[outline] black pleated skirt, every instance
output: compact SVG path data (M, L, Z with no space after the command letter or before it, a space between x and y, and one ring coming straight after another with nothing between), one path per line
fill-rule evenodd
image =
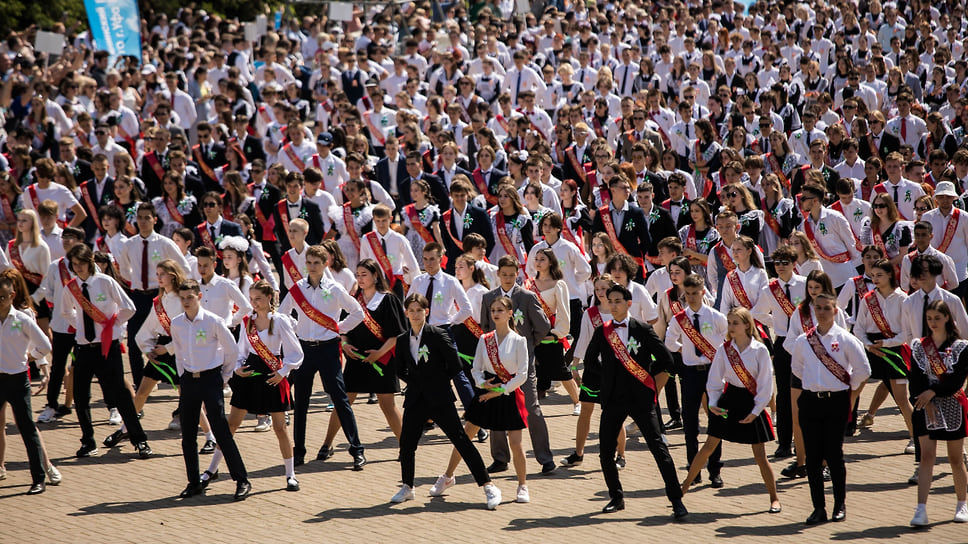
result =
M234 373L229 382L233 392L230 403L232 407L244 409L250 413L259 414L266 414L290 410L290 397L287 379L275 386L269 385L266 381L272 372L266 363L257 354L250 354L244 364L255 374L244 378Z
M762 411L752 423L744 424L740 421L750 414L754 406L754 396L746 388L727 385L726 389L718 402L718 406L728 412L727 417L717 416L710 413L707 434L726 441L747 444L756 444L768 442L775 439L772 423L766 410Z

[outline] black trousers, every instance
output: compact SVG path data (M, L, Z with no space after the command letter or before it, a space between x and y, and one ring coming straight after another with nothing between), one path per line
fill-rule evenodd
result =
M124 386L122 358L119 340L113 340L107 358L102 356L100 343L80 345L75 346L76 359L74 365L74 389L76 412L82 432L81 445L95 446L94 433L90 410L91 385L93 377L97 376L106 401L110 399L119 411L128 432L131 443L136 444L146 441L146 435L137 416L132 397Z
M433 404L422 401L416 401L404 407L400 443L400 460L403 483L413 488L415 473L415 453L420 439L424 431L424 425L430 419L442 430L458 451L472 473L477 484L481 486L490 481L483 459L465 432L456 408L452 402Z
M601 467L611 499L623 498L623 491L615 461L616 446L620 430L626 418L631 417L641 431L661 473L664 482L667 497L672 501L681 499L682 495L674 463L667 446L661 441L658 419L655 414L653 398L611 398L602 405L599 434Z
M247 481L247 473L236 443L231 432L225 415L221 367L196 374L185 372L180 377L180 391L178 408L182 434L182 448L188 481L192 483L198 483L200 478L197 437L201 408L203 404L213 433L233 479L237 482Z
M690 465L699 451L698 437L699 433L699 414L703 407L702 398L706 391L706 387L709 371L709 365L697 366L683 366L680 373L682 388L682 398L683 404L682 417L687 453L687 460ZM710 456L707 463L707 467L710 477L720 474L723 464L721 460L722 444L720 443Z
M130 367L135 390L139 387L143 373L144 361L141 351L136 342L136 335L140 330L153 308L153 300L157 293L152 290L148 292L131 291L130 296L136 307L136 312L127 323L127 347Z
M844 504L846 495L846 472L843 453L844 434L850 409L850 391L835 392L825 397L818 397L816 393L804 389L798 399L799 419L805 445L806 465L812 503L815 509L825 509L823 462L826 461L831 477L835 507Z
M290 372L290 380L294 390L292 394L294 406L293 428L295 456L304 456L306 452L305 442L307 417L316 374L320 375L324 389L330 397L348 443L351 455L363 454L364 448L360 442L356 419L346 392L341 365L339 338L318 344L313 344L301 341L304 357L302 365Z
M66 373L67 360L75 344L75 334L67 333L52 332L52 358L48 388L46 393L47 405L54 409L59 406L58 401L60 393Z
M778 445L782 448L790 448L793 440L792 405L791 394L791 354L783 347L788 337L777 336L773 360L775 379L777 389L776 398L776 429Z
M0 373L0 410L5 403L9 403L14 415L15 422L23 440L27 454L33 484L43 483L45 479L45 470L42 462L43 458L39 434L33 421L31 405L31 388L27 371L16 374L8 374Z

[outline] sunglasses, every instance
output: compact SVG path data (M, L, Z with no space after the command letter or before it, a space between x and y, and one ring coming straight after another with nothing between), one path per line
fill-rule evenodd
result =
M206 208L214 208L218 207L218 204L214 202L205 202L203 206Z
M774 265L777 266L787 266L791 264L791 260L774 260Z
M930 208L924 207L914 207L915 211L920 212L926 212L930 210Z
M95 131L95 134L98 135L106 135L107 133L107 131L101 130L97 131Z
M738 196L740 195L736 192L730 192L725 194L726 198L733 198Z
M885 204L875 204L871 206L875 209L886 209L888 206Z

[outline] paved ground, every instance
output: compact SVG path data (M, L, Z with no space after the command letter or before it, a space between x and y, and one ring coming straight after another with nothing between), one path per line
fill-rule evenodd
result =
M641 438L628 441L628 468L621 474L627 494L625 511L606 516L600 512L607 499L597 460L597 416L583 466L542 478L536 461L529 459L531 504L513 504L515 484L508 472L495 479L506 499L496 512L485 511L482 492L462 465L458 484L444 497L431 499L426 492L443 467L451 446L438 430L424 437L417 455L417 500L400 505L388 505L399 481L396 444L377 406L361 400L354 404L369 463L361 473L350 471L351 458L338 440L336 456L325 462L311 462L297 470L302 491L286 493L280 454L273 433L253 433L254 420L247 420L237 438L253 484L253 495L242 504L230 501L235 486L226 477L212 484L206 495L184 500L175 498L186 484L178 434L165 429L177 397L172 388L158 389L146 407L144 422L155 457L140 461L129 444L82 461L72 457L78 446L79 428L73 415L60 422L41 426L48 450L65 477L63 483L34 498L24 495L29 483L23 446L13 424L7 424L6 479L0 483L0 542L174 541L179 538L213 542L302 541L313 539L411 542L433 540L448 542L513 541L570 542L632 535L694 543L712 537L734 539L739 542L915 541L927 538L940 543L968 542L968 526L952 524L955 500L948 466L939 465L929 511L933 525L915 533L908 526L916 499L915 489L905 484L913 469L913 456L901 454L907 440L896 408L882 411L873 428L848 440L848 517L846 522L806 528L802 522L810 513L806 479L779 482L783 513L769 516L767 495L747 446L725 445L724 489L714 490L703 484L684 498L691 514L686 523L673 523L657 470ZM554 393L544 403L557 459L572 452L576 418L565 398ZM319 447L329 415L324 410L326 395L320 392L314 396L310 415L309 450ZM99 403L94 410L98 442L116 429L106 423L107 411ZM670 433L674 458L684 470L685 454L682 431ZM786 461L772 463L778 477ZM865 407L873 388L868 388L861 403ZM41 411L41 401L35 396L35 412ZM488 463L487 447L480 447Z

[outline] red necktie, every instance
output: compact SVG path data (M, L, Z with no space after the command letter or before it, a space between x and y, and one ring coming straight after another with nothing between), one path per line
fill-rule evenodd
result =
M143 246L141 268L141 275L142 289L147 291L148 287L148 246L149 244L147 240L143 240Z
M906 142L906 118L902 117L901 122L901 126L900 131L902 143Z

